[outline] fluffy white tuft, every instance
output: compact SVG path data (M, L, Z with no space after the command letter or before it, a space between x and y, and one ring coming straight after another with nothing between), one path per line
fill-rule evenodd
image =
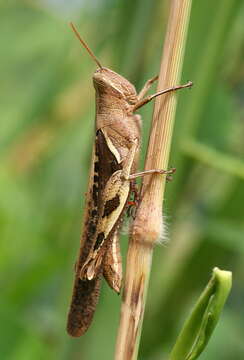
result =
M166 222L166 216L163 216L161 224L160 235L157 241L157 244L165 246L169 243L169 237L168 224Z
M156 242L157 245L167 246L170 240L169 233L169 229L168 222L165 221L169 218L167 216L163 216L162 219L160 233L160 235ZM133 219L130 217L126 217L123 221L121 227L120 226L119 233L122 235L126 235L130 234L131 226Z

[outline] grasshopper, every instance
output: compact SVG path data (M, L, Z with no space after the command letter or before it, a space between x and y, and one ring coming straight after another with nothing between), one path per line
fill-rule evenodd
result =
M79 34L71 22L71 27L98 67L93 76L93 82L96 94L95 139L93 149L91 167L86 198L83 232L81 238L81 245L75 271L75 278L72 299L68 316L67 331L72 337L77 337L85 333L91 323L98 300L102 275L106 280L110 287L119 293L121 288L122 276L122 270L118 236L118 230L131 193L133 183L137 177L155 173L165 174L172 173L172 170L150 170L139 173L135 173L140 148L141 136L141 117L134 112L157 96L179 89L192 86L191 82L161 91L149 96L145 96L151 85L158 77L148 80L138 95L134 86L126 79L110 69L103 67Z

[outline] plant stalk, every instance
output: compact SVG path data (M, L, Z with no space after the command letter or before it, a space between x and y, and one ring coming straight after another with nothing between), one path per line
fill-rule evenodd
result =
M154 244L159 240L163 232L162 215L162 204L164 194L166 175L155 174L145 177L141 191L141 200L132 229L127 256L126 275L121 309L120 322L117 339L115 356L115 360L136 360L137 357L149 278ZM162 60L158 83L158 91L177 85L180 79L187 32L190 14L191 0L171 0L171 4L169 18L164 45ZM158 169L167 169L176 107L176 94L172 92L156 98L153 115L151 131L145 166L145 170Z

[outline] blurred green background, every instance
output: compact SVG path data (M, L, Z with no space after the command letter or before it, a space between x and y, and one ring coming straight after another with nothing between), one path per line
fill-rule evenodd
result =
M1 1L0 10L1 66L1 120L0 137L1 151L0 174L0 268L1 284L0 307L0 360L58 359L112 360L119 317L120 299L104 284L99 304L92 326L87 334L80 339L71 339L65 332L66 317L72 289L74 264L79 245L82 209L87 180L94 125L94 91L91 80L95 65L80 45L68 25L69 20L75 22L81 33L102 63L125 76L139 89L146 80L158 73L169 2L160 0L96 0L43 0ZM244 185L243 139L244 135L244 65L244 4L242 0L227 0L205 1L193 0L182 82L194 81L193 90L180 92L170 165L178 168L173 181L168 185L164 204L169 241L166 246L156 246L139 356L140 360L166 359L188 312L207 282L214 266L233 271L233 290L212 338L201 359L244 360L244 242ZM142 110L145 148L153 105L149 104ZM123 238L123 252L125 257L127 240Z

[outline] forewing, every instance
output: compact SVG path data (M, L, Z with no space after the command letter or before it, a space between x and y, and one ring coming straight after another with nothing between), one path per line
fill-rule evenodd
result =
M96 230L102 206L102 195L106 183L113 173L122 167L111 152L107 145L102 131L98 130L96 134L95 145L93 151L91 168L85 207L83 232L81 238L81 245L78 258L76 265L76 271L72 299L68 316L67 331L72 336L80 336L85 332L91 323L98 300L100 288L101 276L102 268L96 270L96 277L90 280L80 278L80 272L86 261L96 240Z

